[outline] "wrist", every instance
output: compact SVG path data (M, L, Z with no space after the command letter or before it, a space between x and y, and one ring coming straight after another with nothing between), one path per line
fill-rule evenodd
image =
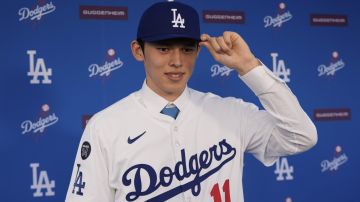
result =
M261 66L262 65L258 59L253 56L252 59L248 60L248 62L243 63L236 68L237 72L242 76L244 75L253 69L258 66Z

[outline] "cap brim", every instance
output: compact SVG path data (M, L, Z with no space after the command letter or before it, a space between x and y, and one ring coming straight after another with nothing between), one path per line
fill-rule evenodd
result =
M154 36L144 37L140 39L146 42L151 42L164 40L169 39L181 38L185 38L192 39L197 41L201 41L200 37L195 37L187 35L181 34L166 34L168 35Z

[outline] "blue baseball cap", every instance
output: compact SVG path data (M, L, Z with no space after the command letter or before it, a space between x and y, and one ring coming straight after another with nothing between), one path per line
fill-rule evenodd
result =
M162 2L156 3L149 7L143 14L138 25L137 38L146 42L151 42L168 39L175 38L187 38L196 40L200 41L200 29L199 16L197 11L193 8L185 4L172 1L167 2Z

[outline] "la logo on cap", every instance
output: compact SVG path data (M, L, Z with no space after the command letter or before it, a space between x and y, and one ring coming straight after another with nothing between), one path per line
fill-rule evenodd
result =
M175 13L178 11L176 10L178 9L174 8L170 10L173 12L173 17L172 24L173 22L173 27L177 28L179 27L178 23L180 23L180 28L185 28L184 22L185 24L185 19L181 17L180 13Z

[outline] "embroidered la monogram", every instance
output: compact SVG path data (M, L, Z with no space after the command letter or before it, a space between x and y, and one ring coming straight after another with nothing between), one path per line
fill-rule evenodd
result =
M171 10L173 13L173 17L172 24L173 22L173 27L177 28L179 27L178 23L180 23L180 28L185 28L184 22L185 24L185 19L181 17L181 15L179 12L176 16L177 9L173 8L175 9L171 9Z

